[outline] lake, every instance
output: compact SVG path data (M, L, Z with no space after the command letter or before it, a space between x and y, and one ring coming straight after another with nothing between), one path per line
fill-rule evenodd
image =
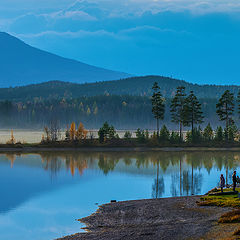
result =
M0 189L1 193L0 204L0 239L9 240L16 239L33 240L47 240L82 231L80 228L83 227L76 219L87 216L95 211L100 204L107 203L113 200L128 200L148 198L180 196L203 194L218 184L221 172L225 175L227 183L231 183L231 175L234 170L240 171L240 153L230 152L198 152L194 153L160 152L134 153L136 152L94 153L64 152L29 154L0 154Z

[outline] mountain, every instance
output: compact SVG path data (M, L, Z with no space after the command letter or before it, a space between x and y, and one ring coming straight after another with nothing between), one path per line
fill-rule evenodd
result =
M22 41L4 32L0 32L0 87L19 86L50 81L55 80L79 83L113 80L129 77L130 75L125 73L113 71L93 66L77 61L65 58L37 49L26 44Z
M236 95L236 96L240 88L240 86L214 85L201 85L193 84L180 80L159 76L146 76L142 77L134 77L113 81L108 81L84 84L80 84L57 81L52 81L39 84L34 84L26 86L10 88L0 88L0 100L9 100L20 101L31 100L35 98L50 99L69 98L77 98L85 96L114 95L152 96L152 86L155 81L158 82L164 97L170 98L174 95L175 91L178 86L185 86L187 94L191 89L200 98L218 98L222 95L224 91L228 89Z

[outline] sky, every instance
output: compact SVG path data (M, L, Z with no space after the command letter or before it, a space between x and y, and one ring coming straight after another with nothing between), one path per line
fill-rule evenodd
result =
M109 0L7 0L0 0L0 31L5 31L17 37L31 45L65 57L76 59L83 62L104 68L126 72L135 75L157 75L168 76L200 84L240 84L240 0L234 0Z

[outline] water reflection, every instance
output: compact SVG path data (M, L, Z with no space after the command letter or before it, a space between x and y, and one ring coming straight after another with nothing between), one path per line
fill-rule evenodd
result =
M64 168L68 171L70 171L73 177L77 172L81 176L87 168L97 167L106 175L115 170L120 160L126 167L131 166L137 169L148 169L151 167L155 169L157 173L157 179L160 171L164 173L173 168L178 168L179 172L179 176L178 176L181 186L191 175L192 181L192 185L194 177L193 170L199 170L203 168L210 174L213 167L215 167L219 170L225 169L226 181L228 181L229 171L237 168L240 163L240 154L232 152L228 153L219 152L207 153L159 153L155 152L149 153L150 152L142 153L100 153L56 152L45 152L47 153L35 154L35 156L40 156L42 164L38 166L41 167L45 170L50 172L55 175ZM8 160L12 169L14 167L14 163L18 156L18 160L29 154L11 154L10 153L0 155L0 163ZM191 172L184 170L182 166L191 168ZM200 181L201 174L198 177ZM183 186L180 187L183 191ZM27 162L24 163L26 166Z
M44 170L50 172L52 178L57 177L58 173L63 169L66 169L73 176L77 174L81 177L86 169L100 169L105 176L114 171L131 172L137 174L151 174L155 175L152 186L152 193L151 197L156 198L164 196L165 190L164 175L170 173L171 177L170 179L171 183L169 187L170 188L171 196L193 195L201 193L202 189L203 174L201 172L202 169L206 170L209 175L213 167L221 172L223 168L225 172L226 182L227 184L229 181L229 176L239 165L240 154L231 152L193 153L159 153L155 152L149 153L124 153L120 152L114 153L96 153L60 152L56 153L52 152L48 152L35 155L41 158L41 164L37 165ZM6 154L4 159L4 155L0 156L0 162L4 162L7 158L12 169L17 158L21 162L25 155ZM23 163L24 165L31 164L29 161Z
M92 213L96 207L95 202L102 203L108 202L112 199L125 200L147 198L154 198L202 194L218 184L221 172L225 174L226 181L230 184L233 170L240 172L240 153L234 152L177 153L173 152L145 152L141 153L127 152L104 153L98 152L81 153L76 152L46 152L38 154L0 154L0 191L3 195L0 199L0 239L16 239L21 233L27 239L32 239L32 236L26 237L27 227L23 226L21 231L18 225L24 224L28 225L37 222L35 231L39 231L39 239L49 239L60 236L56 234L65 226L71 228L75 218L79 218ZM8 235L8 231L1 225L10 218L17 222L16 226L9 224L9 228L16 230L16 237ZM54 217L56 233L40 230L49 227L49 214ZM72 233L79 230L79 224L76 230L68 230L61 235ZM58 223L64 219L69 219L63 224ZM58 211L62 211L60 217Z

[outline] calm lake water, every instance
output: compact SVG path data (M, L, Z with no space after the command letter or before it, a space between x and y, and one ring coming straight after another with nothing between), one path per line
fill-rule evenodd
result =
M81 231L82 225L75 220L93 213L97 208L97 204L106 203L113 199L120 200L193 195L204 193L218 184L221 172L226 176L228 182L231 183L231 175L234 170L240 171L240 153L223 152L205 153L100 153L69 153L54 153L30 154L17 155L13 154L0 154L0 189L1 193L0 204L0 239L9 240L15 239L32 240L48 240Z

